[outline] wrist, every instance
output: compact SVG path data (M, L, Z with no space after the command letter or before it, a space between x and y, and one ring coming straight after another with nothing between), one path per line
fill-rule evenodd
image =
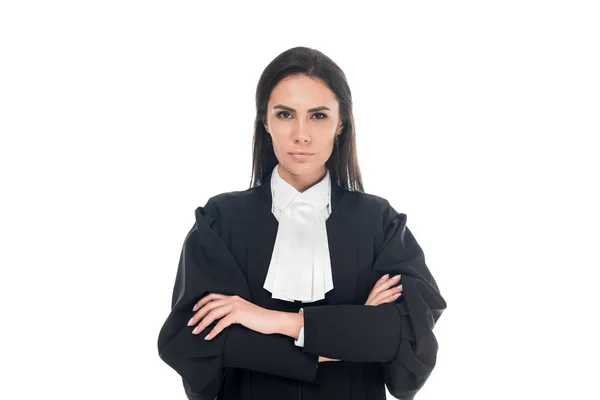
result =
M292 338L295 340L298 340L301 328L304 326L304 318L302 313L279 312L278 317L278 327L277 331L279 333Z

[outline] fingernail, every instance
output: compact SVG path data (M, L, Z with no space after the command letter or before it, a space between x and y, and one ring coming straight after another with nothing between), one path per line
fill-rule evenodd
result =
M399 278L398 279L402 276L399 274L393 277L393 279Z
M385 274L387 275L382 276L381 280L385 280L389 278L389 274Z
M402 293L398 293L394 295L393 294L393 298L396 298L400 296L401 294Z
M192 332L194 334L198 333L198 327L199 329L198 325Z
M198 306L197 303L195 306L194 304L193 311L196 311Z
M210 335L210 333L206 335L204 339L207 340L209 339Z
M193 324L193 317L188 321L187 325L190 326Z

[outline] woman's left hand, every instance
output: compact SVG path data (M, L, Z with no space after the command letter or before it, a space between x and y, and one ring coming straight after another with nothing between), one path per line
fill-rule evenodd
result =
M216 293L212 293L207 295L197 302L193 309L198 311L189 321L187 326L192 326L200 322L200 324L193 330L192 334L197 334L201 332L217 319L222 318L216 325L205 339L210 340L215 337L224 329L232 324L240 324L254 331L265 334L272 334L277 333L277 311L263 308L256 305L236 295L230 296Z

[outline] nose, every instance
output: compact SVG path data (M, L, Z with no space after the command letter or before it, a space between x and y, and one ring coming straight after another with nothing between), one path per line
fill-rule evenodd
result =
M309 141L308 137L304 136L302 137L294 137L294 143L298 144L299 143L308 143Z
M294 143L298 144L299 143L307 143L311 141L306 128L304 122L300 122L296 129L294 130L293 137Z

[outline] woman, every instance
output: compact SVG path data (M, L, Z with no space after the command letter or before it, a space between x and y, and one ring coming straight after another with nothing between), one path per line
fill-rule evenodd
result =
M172 309L158 336L159 356L181 376L188 399L224 399L328 399L385 399L385 386L396 399L412 399L434 369L438 345L432 329L447 305L426 265L423 252L406 225L406 214L398 213L384 198L364 193L356 149L351 94L344 73L332 60L316 50L300 47L284 51L267 66L258 83L253 156L253 177L250 189L216 195L195 210L195 223L184 241L173 292Z

